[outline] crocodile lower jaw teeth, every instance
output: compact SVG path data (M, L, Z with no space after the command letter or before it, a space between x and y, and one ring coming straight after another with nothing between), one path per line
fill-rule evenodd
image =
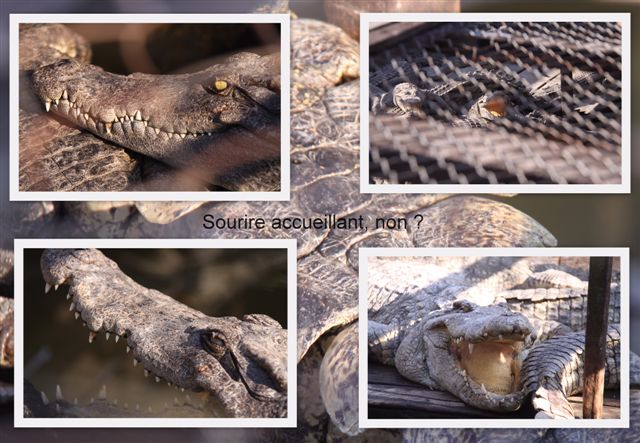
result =
M90 344L96 341L98 337L98 333L102 330L104 331L106 341L108 341L112 335L116 344L122 337L126 343L126 353L131 352L135 354L135 348L128 342L126 334L120 335L114 331L110 331L103 327L102 327L97 330L93 330L83 319L83 326L89 329L88 341ZM73 312L76 320L80 319L82 316L82 312L79 307L79 305L71 290L66 293L66 299L71 301L69 308L69 312ZM161 376L157 375L147 368L144 368L144 374L146 378L151 374L154 378L155 382L158 383L164 379ZM52 285L46 281L45 286L45 293L49 293L53 287L56 292L60 285L67 283L63 282L59 284ZM174 387L182 392L185 392L185 388L174 384L169 381L166 381L169 387ZM140 361L133 356L133 366L136 367L139 365Z

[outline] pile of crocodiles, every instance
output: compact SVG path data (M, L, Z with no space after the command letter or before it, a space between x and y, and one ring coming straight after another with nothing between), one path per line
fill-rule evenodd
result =
M574 274L580 274L583 279L587 265L578 270L558 263L562 259L507 257L378 257L369 263L369 313L367 325L370 355L376 360L395 367L405 377L433 389L447 390L468 404L482 409L498 411L513 411L519 409L529 394L533 393L533 406L537 418L574 418L567 396L581 391L586 312L587 283ZM620 318L619 276L612 286L607 356L606 387L619 386L620 372L619 322Z
M245 202L211 203L203 205L172 203L11 203L3 208L3 248L10 248L10 238L65 236L265 238L285 237L298 239L298 331L297 344L298 378L297 427L293 429L243 431L211 430L196 437L202 439L220 436L252 439L270 437L282 441L381 441L500 441L575 442L638 439L640 430L637 423L640 397L634 390L631 399L632 428L624 430L518 429L463 429L359 430L357 419L357 323L357 277L358 247L544 247L557 245L555 238L535 220L508 205L490 199L471 196L362 194L359 190L359 119L358 44L345 31L328 23L305 19L292 20L291 83L291 199L287 202ZM227 230L219 229L203 230L201 222L205 212L217 218L241 217L245 214L259 214L268 221L276 217L321 217L329 212L339 217L362 216L369 229L355 232L325 227L308 230L279 231L268 229ZM212 391L213 396L225 397L229 415L245 413L235 398L252 398L251 404L268 414L273 409L260 403L279 398L279 388L259 388L249 383L234 383L233 392ZM416 214L423 215L421 226L412 222L407 230L374 229L370 223L377 217L405 217L411 221ZM163 369L162 375L174 382L196 386L193 371L187 371L187 380L181 380L179 373ZM272 359L259 349L251 358L262 368ZM108 318L107 312L97 304L94 312L83 310L94 318ZM138 357L147 359L144 346L139 346ZM96 138L85 131L78 131L75 136ZM110 430L109 439L116 438L122 430ZM5 353L11 355L11 340L6 340ZM157 345L167 337L150 337ZM69 272L82 272L77 263ZM251 395L252 391L266 394L264 398ZM51 284L59 283L59 278L52 274ZM62 435L69 430L56 430L56 435ZM24 395L37 401L39 395ZM197 322L200 315L193 313L192 319ZM64 404L56 401L62 414ZM58 54L67 60L71 54ZM11 327L11 322L4 320L2 324ZM57 408L47 408L55 415Z

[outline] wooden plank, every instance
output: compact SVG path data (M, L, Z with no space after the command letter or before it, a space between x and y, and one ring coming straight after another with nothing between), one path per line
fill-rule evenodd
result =
M612 257L590 257L590 263L585 346L584 367L583 418L602 418L603 412L603 403L608 319L612 265Z
M369 416L375 418L448 418L456 417L471 418L522 418L522 414L516 413L503 414L470 407L448 392L433 390L403 378L394 368L376 363L370 362L368 368L368 375L369 381L368 394Z
M508 413L499 413L477 409L469 406L453 395L443 391L431 390L426 387L403 378L395 368L374 362L369 362L368 369L368 412L369 418L442 418L446 419L465 418L533 418L534 414L531 408L526 405L519 411ZM620 418L620 409L619 390L608 390L605 395L603 418ZM578 418L582 416L582 396L571 396L569 400Z
M602 418L607 419L618 419L621 417L619 391L614 389L610 390L605 390L604 397ZM583 396L573 396L568 398L577 419L583 417Z

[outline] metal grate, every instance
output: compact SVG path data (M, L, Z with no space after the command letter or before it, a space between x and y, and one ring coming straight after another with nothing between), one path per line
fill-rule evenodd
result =
M604 22L519 23L447 23L413 24L390 23L371 30L371 34L395 35L370 45L370 179L372 183L382 180L393 183L427 183L496 184L553 183L612 184L621 182L621 112L622 98L621 24Z

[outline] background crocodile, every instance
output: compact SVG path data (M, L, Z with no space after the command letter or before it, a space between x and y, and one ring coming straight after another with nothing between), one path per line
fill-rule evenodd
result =
M512 411L520 408L526 395L544 385L547 389L544 400L533 401L536 409L545 401L553 403L545 405L548 416L569 404L565 397L580 391L583 342L572 334L572 328L584 336L587 284L575 275L584 275L588 266L586 259L490 257L483 258L431 257L370 258L369 266L369 316L368 323L370 355L382 363L394 365L403 376L432 388L448 390L468 404L484 409L500 411ZM610 385L618 384L620 371L619 340L616 332L612 332L610 365L608 371ZM612 326L620 320L618 276L613 283L610 313ZM552 362L537 350L532 362L527 362L527 356L545 339L559 335L571 337L544 342L543 352L567 356ZM558 264L565 260L581 266L577 269ZM556 385L545 382L552 371Z
M306 329L298 367L300 384L306 388L299 391L300 422L297 430L282 431L281 435L296 440L303 436L321 439L344 437L329 418L321 397L319 374L322 361L341 357L339 346L329 346L333 334L355 317L357 246L362 245L425 246L552 245L556 243L549 233L528 217L506 205L474 197L360 195L358 188L358 128L357 83L336 85L357 76L357 46L337 28L318 22L302 21L293 25L293 56L294 108L292 126L292 203L233 203L213 204L169 224L160 226L149 223L138 209L143 205L117 204L113 205L67 204L55 208L50 205L12 205L16 210L2 216L18 218L22 223L9 223L6 232L12 235L46 235L49 228L54 235L169 236L253 237L264 236L290 236L299 238L299 301L304 301L299 321ZM351 214L362 214L369 222L377 216L411 218L418 213L425 217L420 229L412 222L408 231L370 230L365 233L342 232L325 229L301 232L243 231L212 230L203 233L200 228L201 216L204 211L220 217L236 214L297 215L311 216L333 211L341 217ZM465 437L469 441L509 441L520 436L524 441L568 441L596 436L601 440L615 433L619 438L632 438L639 431L635 428L627 431L600 431L588 434L583 431L483 430L409 430L405 437L414 441L437 438L455 441ZM252 438L243 431L195 431L181 430L179 435L201 439L212 438ZM367 431L359 438L387 436L399 441L401 432ZM132 430L120 430L118 435L142 437L142 433ZM334 341L351 336L352 328L340 332ZM144 430L144 435L166 436L169 431L154 434L152 430ZM57 430L57 434L72 435L65 430ZM108 438L112 440L114 431L110 430ZM18 217L18 208L26 216ZM346 361L355 362L352 355Z
M90 63L91 49L86 39L61 25L43 24L39 25L20 25L21 108L20 113L20 180L22 190L68 191L79 190L204 190L214 184L219 189L270 190L279 189L280 125L280 55L276 54L264 56L248 53L236 53L224 62L190 74L168 75L134 74L127 76L112 74ZM190 29L176 24L174 34L179 37ZM136 157L117 147L124 147L143 155ZM206 30L198 29L191 31L202 37ZM50 119L43 111L55 114L60 118ZM92 137L87 130L101 138ZM40 101L35 101L32 90Z

